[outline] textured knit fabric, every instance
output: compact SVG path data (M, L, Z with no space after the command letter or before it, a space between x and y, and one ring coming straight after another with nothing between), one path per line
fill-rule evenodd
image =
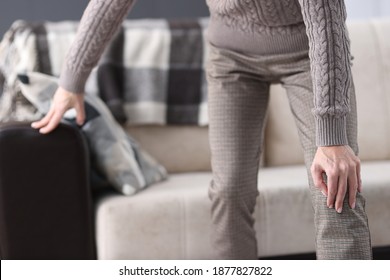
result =
M256 259L258 255L254 227L253 212L259 192L257 186L258 165L261 153L264 125L269 96L270 83L281 83L286 88L292 112L295 119L304 153L313 207L316 233L316 251L318 259L372 259L370 235L365 208L365 199L359 192L357 196L356 207L353 211L349 206L347 193L341 214L326 206L326 197L314 185L310 170L317 148L315 142L315 120L312 116L313 102L313 88L310 73L310 62L308 50L285 54L261 55L248 55L210 45L210 55L207 70L207 78L209 86L209 131L213 176L209 188L209 197L212 202L212 238L216 259ZM356 101L352 82L348 88L351 98L351 112L346 118L348 142L358 156Z
M274 54L301 51L306 48L309 42L310 49L311 71L314 87L314 105L313 112L316 118L317 136L317 146L340 145L348 144L346 134L346 116L349 111L349 102L348 89L350 82L350 55L349 40L345 24L346 12L343 0L331 0L327 1L319 0L249 0L245 1L237 0L207 0L211 13L211 21L209 31L209 39L214 45L247 53L268 54ZM305 29L308 36L305 36Z

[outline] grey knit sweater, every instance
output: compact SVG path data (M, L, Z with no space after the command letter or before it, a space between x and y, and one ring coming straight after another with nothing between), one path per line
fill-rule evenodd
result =
M210 24L208 28L208 40L216 45L250 53L265 54L273 54L291 52L309 49L314 91L314 108L313 112L316 120L317 138L317 146L341 145L348 144L346 132L346 117L349 111L349 100L348 89L352 81L350 62L350 46L348 34L345 23L346 17L345 5L343 0L206 0L210 10ZM88 5L82 17L76 38L68 52L60 77L60 86L73 93L83 93L86 81L92 69L97 63L105 47L133 5L136 0L91 0Z

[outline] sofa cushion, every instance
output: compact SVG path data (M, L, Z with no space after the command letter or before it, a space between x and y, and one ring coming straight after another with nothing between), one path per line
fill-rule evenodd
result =
M166 168L169 173L175 173L205 171L211 171L210 154L210 150L208 140L208 129L205 127L184 125L178 126L170 125L168 126L154 125L132 126L128 125L125 128L127 132L135 138L152 156Z
M191 125L169 125L165 126L157 125L126 125L124 129L131 135L159 162L166 168L169 173L199 172L200 171L211 171L210 151L208 135L208 127L204 127ZM264 165L265 153L261 154L259 169Z
M300 144L297 127L295 123L290 109L288 100L285 89L281 85L272 85L271 90L267 118L267 122L265 130L265 135L264 139L265 143L265 165L270 167L275 166L303 164L303 151Z
M212 174L208 172L195 172L171 175L168 180L154 185L132 197L126 197L111 193L102 196L96 203L96 234L99 259L211 259L210 232L210 202L206 193ZM314 252L314 232L313 215L305 166L298 166L266 168L260 170L258 179L260 192L254 214L256 219L255 226L260 256L270 256L310 252ZM365 163L362 167L363 192L366 198L366 205L372 237L373 247L390 244L390 190L390 161Z

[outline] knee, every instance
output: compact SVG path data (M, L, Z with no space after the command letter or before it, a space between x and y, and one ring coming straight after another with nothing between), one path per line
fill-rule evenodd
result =
M251 183L246 185L238 184L240 183L229 182L226 184L218 184L216 180L212 179L210 182L208 190L208 195L209 199L214 203L221 203L225 205L233 205L240 204L244 203L252 212L254 209L259 192L257 186L257 179L255 183Z
M325 213L316 214L316 227L317 255L318 259L371 259L371 246L370 233L367 218L364 209L357 206L354 210L346 207L342 210L344 211L340 214L333 209L327 209ZM363 207L364 203L360 205Z
M323 235L332 235L335 231L352 233L360 231L368 231L368 222L366 213L365 208L365 198L359 193L357 194L356 201L356 205L355 209L350 208L348 200L348 192L343 204L343 209L342 213L337 213L334 208L328 208L326 205L326 197L324 197L320 200L318 200L315 206L316 221L318 229L322 232Z

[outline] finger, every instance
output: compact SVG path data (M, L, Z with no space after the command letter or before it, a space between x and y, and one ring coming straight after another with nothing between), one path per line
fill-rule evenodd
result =
M361 172L361 166L359 161L356 167L356 170L358 182L358 188L357 190L359 193L362 192L362 187Z
M342 213L343 203L346 193L347 189L347 183L348 177L347 173L340 173L338 184L336 199L335 204L335 208L338 213Z
M352 209L356 208L355 207L356 201L356 196L358 185L358 180L356 172L356 169L352 168L348 176L348 186L349 200L349 204Z
M84 104L83 100L77 100L76 105L75 103L76 116L76 120L77 124L81 126L84 123L85 119L85 111Z
M324 181L322 176L323 172L322 170L318 168L314 168L313 173L312 171L313 182L316 187L320 189L324 196L327 196L327 191L328 193L327 187Z
M49 133L50 132L56 128L60 122L62 117L64 113L63 111L57 111L52 117L50 120L49 124L48 124L44 127L39 130L40 133L45 134Z
M328 186L327 184L328 190L327 205L329 208L333 208L336 199L338 184L338 174L335 172L329 171L331 172L327 172L327 180Z
M32 123L31 125L32 127L37 129L42 128L42 127L47 125L49 122L54 113L54 107L51 107L49 111L46 115L45 117L44 117L40 120Z
M321 191L326 198L328 195L328 188L325 182L323 180L321 181L321 185L320 187ZM322 178L322 173L321 176Z

